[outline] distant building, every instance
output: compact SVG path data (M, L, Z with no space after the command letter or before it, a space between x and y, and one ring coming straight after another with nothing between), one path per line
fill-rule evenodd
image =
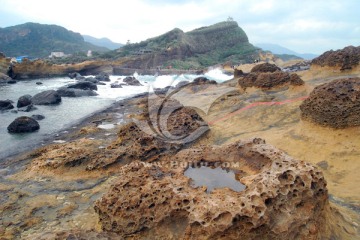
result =
M51 55L50 53L49 58L61 58L67 56L64 52L51 52Z
M92 57L92 51L90 50L88 50L87 55L87 57Z
M16 57L16 62L20 63L25 59L29 59L29 57L27 56L20 56Z

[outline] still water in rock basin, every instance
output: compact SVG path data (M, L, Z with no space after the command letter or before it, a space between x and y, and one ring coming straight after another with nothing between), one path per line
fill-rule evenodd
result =
M184 173L185 176L191 178L192 182L191 182L193 187L198 187L203 186L207 187L207 193L209 193L213 190L217 188L224 188L226 187L238 192L243 191L247 187L237 180L235 174L232 170L224 169L220 167L213 168L206 166L202 166L200 167L189 167Z
M168 86L174 86L182 81L191 81L199 75L171 75L159 76L139 75L135 73L134 76L141 82L143 86L123 86L123 88L111 88L110 84L116 82L122 83L123 76L110 76L111 82L106 82L106 85L98 85L97 96L89 97L71 98L63 97L61 103L57 105L45 106L36 106L37 110L30 112L22 112L14 113L10 111L0 112L0 162L6 157L38 144L46 138L58 133L65 129L70 127L78 122L82 119L96 112L109 106L116 101L131 97L140 93L148 92L150 86L154 88L162 88ZM77 81L66 77L60 78L38 79L24 81L18 81L18 83L13 85L0 85L0 100L12 100L16 111L16 104L19 97L27 94L34 95L43 91L50 90L56 90L68 84L74 83ZM16 118L22 116L30 116L36 114L40 114L45 116L44 120L39 121L40 126L40 130L34 133L18 134L8 134L7 129L8 125ZM224 74L218 69L214 69L202 75L210 79L220 82L231 79L232 77ZM40 80L44 84L36 85ZM110 127L110 124L103 127L106 128Z

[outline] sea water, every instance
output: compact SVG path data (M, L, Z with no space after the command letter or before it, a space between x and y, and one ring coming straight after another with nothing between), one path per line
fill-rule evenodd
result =
M98 85L97 96L73 98L63 97L61 103L57 105L43 106L36 106L37 110L29 112L21 112L15 113L8 111L0 113L0 162L6 157L39 144L44 139L58 133L71 126L74 125L82 119L96 112L109 106L116 101L128 98L144 92L148 92L150 88L163 88L167 86L175 86L182 81L191 81L197 77L204 76L211 80L215 80L220 83L233 77L222 73L221 69L214 69L202 75L187 75L189 74L156 76L133 74L141 82L143 86L124 86L121 88L111 88L109 84L117 82L121 83L124 76L110 76L110 82L106 82L106 85ZM18 99L22 96L28 94L33 96L38 93L48 90L56 90L66 85L77 82L67 77L61 78L38 79L23 81L18 81L18 83L13 85L0 85L0 100L12 100L15 107ZM16 134L9 134L7 130L8 125L16 118L22 116L30 116L36 114L45 115L45 119L39 121L40 126L40 130L32 133ZM44 84L36 85L40 80Z

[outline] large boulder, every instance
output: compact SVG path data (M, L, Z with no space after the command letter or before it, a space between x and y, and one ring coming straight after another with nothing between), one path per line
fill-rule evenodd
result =
M18 100L17 104L17 108L21 108L29 105L32 104L31 97L32 99L32 96L27 94L28 95L21 96Z
M77 97L90 96L94 96L98 95L97 93L91 90L86 90L71 88L63 87L59 89L58 88L57 93L62 97Z
M335 67L341 70L341 71L353 69L352 68L360 65L360 46L356 47L352 46L349 46L342 49L334 51L332 50L326 52L311 61L311 65L317 65L322 67L327 66L331 67Z
M329 83L326 83L316 87L311 93L308 99L303 102L300 107L301 111L301 115L303 119L312 121L321 125L336 128L342 128L356 126L360 126L360 78L347 78L335 80Z
M304 81L295 73L290 74L285 72L276 71L276 72L254 73L253 72L243 77L239 78L238 82L239 86L245 89L249 87L253 87L265 89L269 89L280 86L287 85L292 85L296 86L303 85Z
M35 105L46 105L57 104L61 102L61 96L54 90L48 90L37 94L31 98L32 103Z
M263 64L259 64L253 67L251 71L253 73L259 73L272 72L281 71L281 69L275 65L274 64L266 63L261 63Z
M67 88L72 88L86 90L96 90L98 89L96 85L96 84L93 83L88 81L79 81L79 82L72 84L68 85Z
M0 111L3 111L13 109L14 107L11 100L0 100Z
M23 116L18 118L17 118L8 126L7 130L11 133L19 133L32 132L36 131L40 129L40 126L38 122L34 119L29 117Z
M126 83L127 85L134 86L142 86L142 85L135 77L129 76L125 78L124 77L123 82Z
M176 154L153 164L147 164L137 161L131 163L120 168L121 176L114 181L108 192L95 202L95 210L99 216L100 225L104 231L115 232L119 234L119 239L133 238L138 239L147 239L150 235L152 239L240 239L244 240L257 239L307 239L312 240L319 239L319 234L323 231L324 219L328 205L328 196L325 179L321 171L311 164L294 159L272 146L267 144L261 139L252 139L247 141L241 141L225 146L199 146L183 150ZM233 181L239 180L236 185L243 185L242 190L233 190L228 187L218 188L209 193L206 185L215 181L222 181L222 178L199 173L204 180L199 187L193 186L191 178L184 173L195 166L226 167L222 171L233 172ZM228 182L225 178L223 184Z

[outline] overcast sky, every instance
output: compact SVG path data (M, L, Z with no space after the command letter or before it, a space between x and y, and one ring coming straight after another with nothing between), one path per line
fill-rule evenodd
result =
M136 42L159 35L178 27L185 31L189 31L196 28L213 24L225 20L230 16L245 30L251 43L271 43L278 44L300 53L321 53L331 49L335 50L349 45L360 46L360 0L252 0L199 0L195 1L185 0L156 1L152 0L130 0L126 1L104 0L0 0L0 27L11 26L27 22L36 22L46 24L57 24L73 31L97 37L107 37L116 42L124 43L128 40Z

